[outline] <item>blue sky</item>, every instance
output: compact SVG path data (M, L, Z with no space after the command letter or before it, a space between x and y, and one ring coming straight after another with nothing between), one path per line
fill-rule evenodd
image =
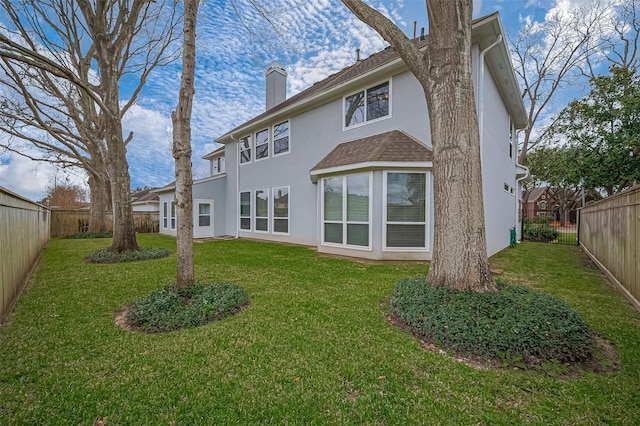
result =
M233 9L226 0L209 0L202 3L198 19L196 89L193 112L192 135L194 178L202 178L208 174L208 162L199 158L215 149L213 139L265 110L264 71L273 60L282 63L288 72L287 96L291 96L354 62L356 48L360 48L363 58L387 46L376 33L358 20L337 0L269 0L271 16L285 36L281 38L251 8L240 8L244 23L240 22ZM160 187L174 180L174 166L171 154L170 113L176 106L180 79L180 62L155 70L136 104L124 119L125 134L133 130L134 138L127 148L132 187ZM15 154L0 156L0 185L29 199L40 200L56 172L49 164L36 163ZM507 35L515 34L525 20L542 21L549 10L556 7L568 8L587 3L587 0L475 0L474 16L482 16L499 10ZM384 12L411 37L413 33L413 22L417 21L418 32L427 25L425 0L369 0L369 4ZM58 181L64 180L81 184L85 179L83 174L57 172ZM251 35L244 25L252 29Z

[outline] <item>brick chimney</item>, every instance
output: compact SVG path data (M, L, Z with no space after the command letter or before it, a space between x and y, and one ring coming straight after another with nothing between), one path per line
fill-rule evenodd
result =
M272 62L265 72L266 88L266 111L286 100L286 83L287 73L283 65L277 62Z

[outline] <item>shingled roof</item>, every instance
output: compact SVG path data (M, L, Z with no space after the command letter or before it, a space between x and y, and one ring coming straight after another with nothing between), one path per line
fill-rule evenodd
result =
M417 139L403 131L395 130L388 132L340 144L311 169L311 173L323 170L364 163L387 162L429 162L433 160L432 150Z

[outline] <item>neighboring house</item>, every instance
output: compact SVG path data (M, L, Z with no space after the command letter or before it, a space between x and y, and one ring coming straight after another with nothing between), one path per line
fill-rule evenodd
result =
M582 191L544 186L529 189L523 193L522 204L525 217L530 219L542 215L549 216L551 220L562 224L571 223L575 224L577 219L577 210L583 206L583 196ZM599 199L593 193L587 192L584 196L584 201L585 205Z
M131 193L132 201L132 211L144 211L159 212L159 195L155 192L151 192L155 189L151 188L147 188L142 190Z
M372 259L430 260L432 255L434 209L432 173L433 164L427 107L422 88L392 48L387 48L319 82L286 100L286 72L281 64L273 63L266 71L266 112L215 139L224 146L204 157L211 162L212 176L194 182L194 238L225 235L315 246L321 252ZM511 227L518 229L520 181L528 171L517 164L515 132L528 123L498 13L473 21L473 72L481 139L484 200L488 255L508 247ZM160 233L175 235L174 186L160 188ZM424 49L428 40L415 40Z

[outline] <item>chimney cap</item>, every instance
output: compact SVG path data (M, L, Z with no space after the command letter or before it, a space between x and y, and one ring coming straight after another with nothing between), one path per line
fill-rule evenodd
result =
M287 73L285 67L280 63L276 61L274 61L269 65L265 71L265 76L270 74L273 72L277 72L287 77Z

